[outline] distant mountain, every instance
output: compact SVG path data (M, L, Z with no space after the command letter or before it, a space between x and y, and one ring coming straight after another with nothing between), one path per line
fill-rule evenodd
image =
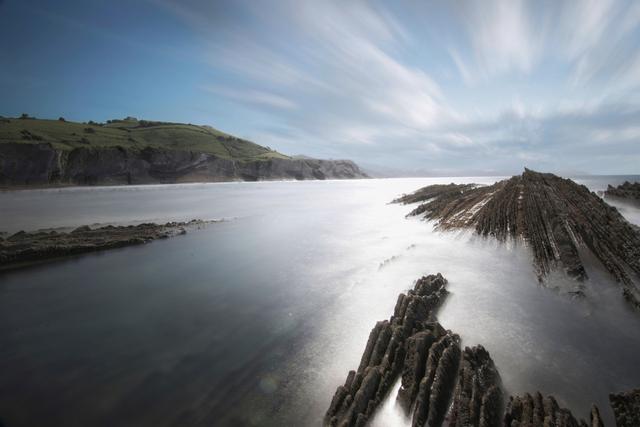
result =
M209 126L141 120L131 117L120 120L110 120L105 123L77 123L64 120L42 120L24 116L20 118L0 118L0 186L128 184L227 181L237 180L318 179L343 179L368 177L354 162L344 160L295 159L263 146L222 132Z

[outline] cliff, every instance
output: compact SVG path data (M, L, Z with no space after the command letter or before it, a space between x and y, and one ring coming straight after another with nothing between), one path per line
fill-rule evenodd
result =
M104 185L228 181L243 180L247 181L289 179L347 179L368 177L351 160L294 159L260 145L222 133L210 127L180 124L140 121L133 119L111 121L106 124L84 124L61 121L26 119L0 119L0 186L69 185Z

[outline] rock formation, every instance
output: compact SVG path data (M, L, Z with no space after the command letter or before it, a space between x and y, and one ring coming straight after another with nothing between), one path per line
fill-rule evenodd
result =
M432 312L443 300L447 293L445 288L446 280L439 274L421 278L407 294L399 294L393 316L388 320L378 322L371 332L357 371L350 371L344 384L337 388L324 420L325 425L338 426L361 426L365 424L388 393L402 371L409 376L408 369L405 368L405 357L407 350L407 339L412 338L412 349L419 344L424 350L424 345L415 342L426 333L439 336L445 334L441 327L430 319Z
M455 392L451 416L449 426L454 427L476 426L489 427L499 427L503 409L503 394L501 388L501 382L499 374L489 354L482 345L471 348L465 348L458 378L458 382Z
M27 232L21 231L5 238L0 237L0 270L12 269L31 264L86 253L146 243L154 240L166 238L185 233L187 229L204 226L207 222L199 220L193 220L189 222L171 222L164 224L145 223L134 226L115 226L111 225L93 229L88 226L79 227L70 232L47 231Z
M560 408L557 402L553 396L544 397L537 391L533 396L528 393L521 397L511 397L506 410L504 418L504 427L543 427L550 426L561 427L586 427L589 425L583 420L578 421L568 409ZM591 412L591 418L590 427L602 427L602 423L597 406L593 405Z
M446 281L441 274L424 277L418 280L413 290L399 296L393 315L389 321L378 322L371 333L357 371L350 371L344 384L338 387L323 422L330 426L363 426L370 419L401 373L401 385L396 398L398 404L412 420L412 426L441 426L445 420L455 390L452 426L498 426L502 416L502 395L499 376L487 351L480 346L465 350L463 356L460 349L460 338L450 331L446 331L436 320L434 311L439 305L447 293L445 289ZM461 377L457 376L461 364Z
M460 359L460 338L456 335L448 332L437 341L429 350L424 377L420 380L420 384L413 415L412 426L440 426L444 420L455 384L456 375Z
M635 427L640 426L640 389L635 389L630 391L609 395L609 399L612 406L617 427Z
M435 319L435 310L446 295L446 280L439 274L419 278L414 288L406 294L400 294L392 318L377 323L371 332L357 371L350 371L344 384L337 388L324 419L324 426L365 426L372 418L376 410L388 394L397 378L401 373L401 384L395 399L396 403L412 420L412 427L501 427L604 427L598 407L592 404L589 424L574 417L570 410L560 407L553 396L543 397L540 392L510 397L505 409L501 380L497 369L487 350L480 345L460 351L460 338L454 333L443 328ZM640 388L625 393L611 394L610 398L618 427L640 426Z
M640 182L631 183L626 180L624 183L616 187L609 185L605 193L605 197L609 197L625 199L631 201L640 202Z
M408 215L422 215L428 219L437 221L438 229L473 228L479 235L492 236L502 241L511 238L523 238L533 251L535 268L541 280L553 268L560 267L570 276L580 280L587 278L580 252L583 247L589 249L622 286L625 299L635 307L640 309L640 291L635 283L636 276L640 275L640 229L626 221L619 212L585 187L574 182L551 174L539 173L525 169L524 174L487 186L479 186L471 184L453 184L428 186L394 201L400 203L422 203Z

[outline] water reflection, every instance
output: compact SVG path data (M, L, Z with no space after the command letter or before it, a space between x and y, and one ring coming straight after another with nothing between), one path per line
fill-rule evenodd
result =
M343 381L348 370L356 367L374 321L390 317L398 293L407 290L418 276L440 271L450 280L451 295L439 315L442 324L460 334L464 345L483 344L492 354L509 392L541 390L554 393L583 417L591 401L597 401L608 417L607 392L640 385L640 371L634 363L640 353L640 324L621 302L619 290L596 265L589 266L588 300L579 303L538 286L527 247L501 245L466 234L437 233L424 221L403 218L410 208L386 203L395 197L433 182L495 182L495 178L448 178L285 183L222 184L0 193L0 214L6 231L87 223L232 217L236 220L212 225L204 231L146 246L105 253L0 276L0 414L8 425L317 425L337 385ZM390 405L382 424L404 424ZM564 277L552 277L553 285L571 286Z

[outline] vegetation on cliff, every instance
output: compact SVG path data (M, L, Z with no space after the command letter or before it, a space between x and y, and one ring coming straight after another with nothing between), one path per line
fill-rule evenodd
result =
M122 120L111 120L106 123L72 123L61 118L57 120L37 120L26 116L18 119L0 118L0 186L83 185L108 185L195 182L276 180L285 179L347 179L368 177L350 160L293 159L269 148L221 132L207 126L139 120L129 117Z
M105 123L88 122L82 123L67 121L62 118L55 120L34 119L24 114L21 118L0 118L0 143L16 143L31 144L44 142L49 143L58 150L72 150L76 148L112 148L119 147L140 151L146 148L189 151L212 154L220 158L239 160L254 160L275 158L288 159L289 157L271 149L237 137L224 133L209 126L140 120L130 117L120 120L110 120Z

